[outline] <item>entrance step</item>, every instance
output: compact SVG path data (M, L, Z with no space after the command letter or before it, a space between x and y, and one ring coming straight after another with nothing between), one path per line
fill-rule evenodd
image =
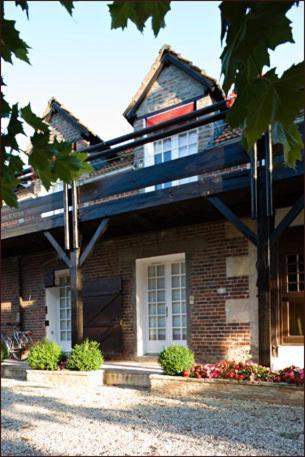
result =
M7 378L21 380L26 380L26 371L29 367L26 361L19 361L7 359L8 360L4 360L1 364L1 377L3 378Z
M138 387L150 388L150 374L159 374L163 372L159 365L155 362L156 363L146 361L146 363L123 361L125 362L108 362L103 365L104 373L104 384L109 385Z

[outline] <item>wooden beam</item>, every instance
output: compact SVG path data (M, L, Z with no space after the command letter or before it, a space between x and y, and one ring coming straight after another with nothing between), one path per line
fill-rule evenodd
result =
M59 257L64 261L69 268L71 267L71 262L70 260L62 248L50 232L46 231L44 232L44 236L45 236L56 251L57 252Z
M79 263L79 248L71 251L70 279L71 301L72 317L71 321L72 333L72 347L76 344L80 344L83 340L83 311L82 288L82 274L81 269Z
M92 252L96 244L103 234L104 234L108 227L109 223L109 219L105 219L100 222L100 223L94 234L84 250L80 257L80 266L82 266L85 261Z
M245 236L256 246L257 242L257 237L247 225L243 222L241 220L224 202L222 202L220 198L215 196L207 197L208 201L217 209L218 209L225 218L230 222Z
M272 244L278 240L279 238L283 233L295 219L302 210L304 207L304 195L301 195L297 201L278 225L273 231L271 234L271 244Z
M194 176L248 163L250 158L243 149L239 142L225 146L217 147L202 151L196 154L173 160L160 164L131 171L129 170L108 176L101 176L99 179L87 184L80 185L80 201L83 203L100 198L143 188L162 183L170 182L175 180Z
M201 197L203 196L217 194L238 189L247 188L249 184L249 170L244 169L234 173L229 173L224 176L212 177L208 177L203 180L152 192L144 192L134 195L103 202L102 205L98 203L94 205L80 207L80 221L83 222L91 220L97 220L116 215L130 213L144 209L161 206ZM30 222L16 226L6 227L2 227L1 236L2 240L9 238L52 229L64 226L64 214L58 214L51 217L40 219L34 219Z
M271 358L272 335L271 328L271 294L272 262L271 258L273 254L271 250L270 236L274 226L274 216L270 216L270 207L267 199L268 195L268 186L270 186L269 177L266 169L266 160L264 165L258 166L258 180L257 184L258 200L257 227L257 281L258 303L259 351L259 364L266 366L270 366ZM258 158L261 164L269 153L268 148L271 147L270 132L264 135L261 140L257 141Z

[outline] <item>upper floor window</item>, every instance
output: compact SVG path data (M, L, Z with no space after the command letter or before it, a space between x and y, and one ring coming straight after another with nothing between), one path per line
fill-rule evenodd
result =
M194 154L198 152L198 130L196 129L154 142L151 148L147 148L146 153L146 166L153 165L157 165L172 160ZM196 180L199 178L195 176L194 177L186 178L170 182L159 184L155 186L155 189L160 189L191 182ZM149 190L154 190L154 188L149 188ZM152 157L149 157L150 153Z

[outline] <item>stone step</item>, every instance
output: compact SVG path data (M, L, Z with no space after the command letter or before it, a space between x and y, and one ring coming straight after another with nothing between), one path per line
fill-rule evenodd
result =
M3 378L7 378L21 380L26 380L26 371L28 368L28 366L26 362L22 362L13 360L7 360L9 359L5 360L1 363L1 377Z
M109 385L125 386L150 388L150 374L160 374L162 371L160 367L157 363L150 363L145 364L137 362L122 362L120 363L106 363L103 365L104 373L104 384Z

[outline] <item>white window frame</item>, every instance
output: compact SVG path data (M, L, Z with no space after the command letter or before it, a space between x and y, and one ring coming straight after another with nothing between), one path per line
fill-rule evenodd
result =
M165 264L169 273L170 266L172 263L184 261L185 263L185 253L179 253L175 254L165 255L146 258L136 259L136 309L137 331L137 355L142 356L146 354L158 353L158 350L155 352L147 350L148 346L154 346L148 343L148 328L147 287L148 283L147 278L147 270L149 265L156 264ZM172 310L169 308L169 318L166 323L169 327L167 330L168 339L156 341L156 348L162 346L163 343L165 347L173 343L187 346L187 340L173 340L172 335L172 321L170 322L172 318ZM171 284L166 287L167 291L166 293L167 297L166 299L168 306L171 302L171 297L167 294L171 293ZM186 317L187 319L188 311L187 304L188 300L186 295ZM172 276L167 274L167 278Z
M190 133L196 132L197 136L197 147L196 152L191 153L193 154L198 153L199 145L199 129L195 128L187 131L158 140L144 145L144 167L155 166L155 143L162 141L162 145L165 140L171 139L171 160L174 160L180 158L179 151L179 136L187 134L189 138ZM192 177L184 178L179 180L175 180L171 182L171 187L180 185L196 181L200 178L197 176ZM145 188L145 192L149 192L157 190L157 186L150 186ZM182 157L185 157L192 154L188 154ZM187 144L189 150L189 141ZM163 184L161 188L164 188Z

